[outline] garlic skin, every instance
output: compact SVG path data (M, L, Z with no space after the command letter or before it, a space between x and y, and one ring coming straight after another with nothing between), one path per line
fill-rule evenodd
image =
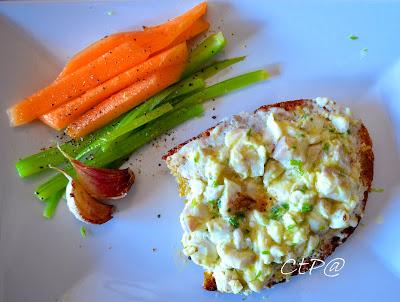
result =
M84 187L78 182L74 180L70 177L68 177L69 181L66 190L66 195L67 205L72 214L79 220L86 223L91 224L103 224L112 219L112 215L114 206L110 205L104 204L93 198L89 193L85 191Z
M74 179L64 171L54 167L68 179L68 183L66 189L66 195L67 205L72 214L80 221L91 224L102 224L112 219L112 215L114 206L102 203L101 200L112 199L119 199L125 197L135 181L135 175L131 169L111 169L99 168L88 166L77 160L72 158L67 154L58 146L60 151L69 161L75 170L76 174L76 179Z
M75 160L71 160L71 163L75 169L78 181L92 197L99 200L114 199L119 199L125 197L129 191L135 180L135 176L132 170L128 168L126 169L109 169L92 167L85 165L79 161Z

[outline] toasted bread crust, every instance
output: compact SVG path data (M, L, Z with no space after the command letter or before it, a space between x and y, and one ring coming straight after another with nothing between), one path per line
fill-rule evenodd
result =
M358 133L360 143L359 156L361 167L360 179L366 189L361 204L361 214L357 216L358 224L360 221L365 208L373 179L374 165L374 156L372 148L372 142L367 129L362 123ZM327 242L321 244L320 249L311 257L304 260L304 263L309 263L301 266L301 272L305 272L309 270L313 263L312 259L318 259L323 261L334 252L337 247L346 241L349 236L353 233L357 226L355 227L349 227L341 231L340 236L334 236ZM287 111L291 111L298 106L303 106L308 101L303 99L298 100L286 101L260 107L255 111L266 111L274 107L282 108ZM273 275L265 287L269 288L277 284L285 282L289 279L288 277L297 275L299 272L300 265L293 265L287 268L294 272L289 275ZM218 124L206 130L197 136L190 139L168 151L162 158L165 160L170 156L176 153L185 145L191 141L203 137L208 137L212 129L214 129ZM211 272L205 272L203 286L206 290L213 291L217 290L216 282Z

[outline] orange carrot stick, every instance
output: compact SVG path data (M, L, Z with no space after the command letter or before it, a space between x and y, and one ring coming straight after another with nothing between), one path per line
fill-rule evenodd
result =
M181 15L163 24L146 28L145 31L133 32L127 32L117 33L106 37L92 44L71 58L62 71L57 79L59 79L94 60L111 49L127 41L135 41L149 52L154 53L166 48L181 34L191 27L193 23L206 13L207 5L205 1Z
M153 95L164 89L170 85L178 81L185 67L186 63L180 63L155 72L145 79L135 83L127 88L112 96L98 105L94 108L83 115L67 127L66 132L71 138L80 138L102 127L129 110L138 105Z
M127 31L107 36L95 42L73 56L67 63L59 75L58 74L57 80L75 71L81 67L93 61L105 53L114 48L120 45L125 42L129 41Z
M199 19L195 21L191 27L177 37L173 43L170 45L176 45L184 41L190 40L194 38L205 31L209 29L210 24L206 21L202 19Z
M126 42L103 55L94 61L90 63L39 91L8 109L8 113L12 126L18 126L30 122L45 113L56 108L64 103L77 97L89 90L101 84L107 80L136 65L146 60L148 55L145 51L134 42Z
M168 49L150 58L146 61L133 67L102 84L88 91L81 96L60 106L54 110L41 116L40 119L46 124L55 129L59 130L64 128L78 118L84 113L115 93L148 76L155 71L166 67L180 63L188 56L188 50L185 42Z

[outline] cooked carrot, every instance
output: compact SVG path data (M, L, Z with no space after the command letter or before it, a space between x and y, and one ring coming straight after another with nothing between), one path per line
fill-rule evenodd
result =
M210 24L206 21L202 19L199 19L195 21L191 27L177 37L173 43L170 45L176 45L182 42L190 40L207 30L209 29Z
M127 41L135 41L149 52L154 53L166 48L180 35L192 26L196 20L197 20L206 13L207 6L206 2L203 2L181 15L163 24L146 28L145 31L131 32L124 32L111 35L104 38L92 44L71 58L58 77L59 79L94 60L111 49Z
M127 38L129 33L125 32L119 33L107 36L95 42L73 56L67 63L64 68L58 76L57 79L58 80L67 75L75 71L81 67L93 61L105 53L114 48L120 45L125 42L131 40Z
M15 126L21 125L29 122L70 100L79 96L91 89L114 77L124 71L146 60L148 55L145 51L134 42L127 42L117 47L90 63L39 91L8 109L8 114L12 125Z
M74 121L84 113L115 93L148 76L156 70L180 63L189 55L185 41L156 55L150 58L144 62L131 68L102 84L88 91L84 94L77 98L58 107L54 110L41 116L40 119L46 124L55 129L59 130L64 128Z
M180 63L157 71L146 78L137 82L125 89L107 99L91 110L87 112L67 127L66 132L71 138L80 138L102 127L129 110L143 102L143 101L174 83L179 79L185 67L186 63Z
M164 23L155 26L145 27L143 31L147 31L161 30L166 31L173 30L177 30L177 28L184 28L184 27L188 28L193 22L201 17L206 13L207 7L207 2L202 2L193 8L189 10L183 14L168 21ZM184 30L180 31L183 32Z

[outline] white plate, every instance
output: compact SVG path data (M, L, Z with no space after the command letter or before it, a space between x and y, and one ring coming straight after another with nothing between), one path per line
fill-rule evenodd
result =
M400 29L400 4L389 1L303 1L297 4L279 1L210 1L208 17L214 30L222 30L230 42L221 57L248 55L246 62L236 65L217 79L277 63L282 64L282 75L264 84L255 85L209 103L206 116L180 126L172 136L160 139L156 146L147 146L130 159L134 171L142 170L133 192L118 204L118 212L110 223L99 227L89 227L87 239L82 239L79 232L80 224L67 212L65 204L61 204L54 220L46 221L41 218L42 204L31 195L39 179L22 181L17 177L13 164L19 158L49 144L56 137L54 133L38 123L30 126L16 129L9 128L5 110L8 106L51 81L69 56L89 43L109 33L161 22L193 6L198 1L171 1L144 0L121 2L0 2L0 23L1 163L0 246L1 276L0 291L3 301L146 301L241 301L244 296L222 295L204 291L201 287L203 271L179 255L181 231L178 218L182 204L173 179L161 163L161 155L176 143L181 142L215 123L211 116L223 117L244 110L253 110L263 104L289 99L320 96L330 96L349 106L357 116L364 120L374 140L376 157L374 186L385 188L385 193L371 194L362 227L334 254L347 262L337 278L327 278L321 270L294 279L290 282L248 297L248 302L263 299L274 301L335 301L355 299L362 301L396 301L400 276L400 265L397 258L400 254L400 227L399 142L400 111L399 107L400 85L399 35ZM360 37L355 42L348 38L352 33ZM366 56L359 55L362 48L369 48Z

